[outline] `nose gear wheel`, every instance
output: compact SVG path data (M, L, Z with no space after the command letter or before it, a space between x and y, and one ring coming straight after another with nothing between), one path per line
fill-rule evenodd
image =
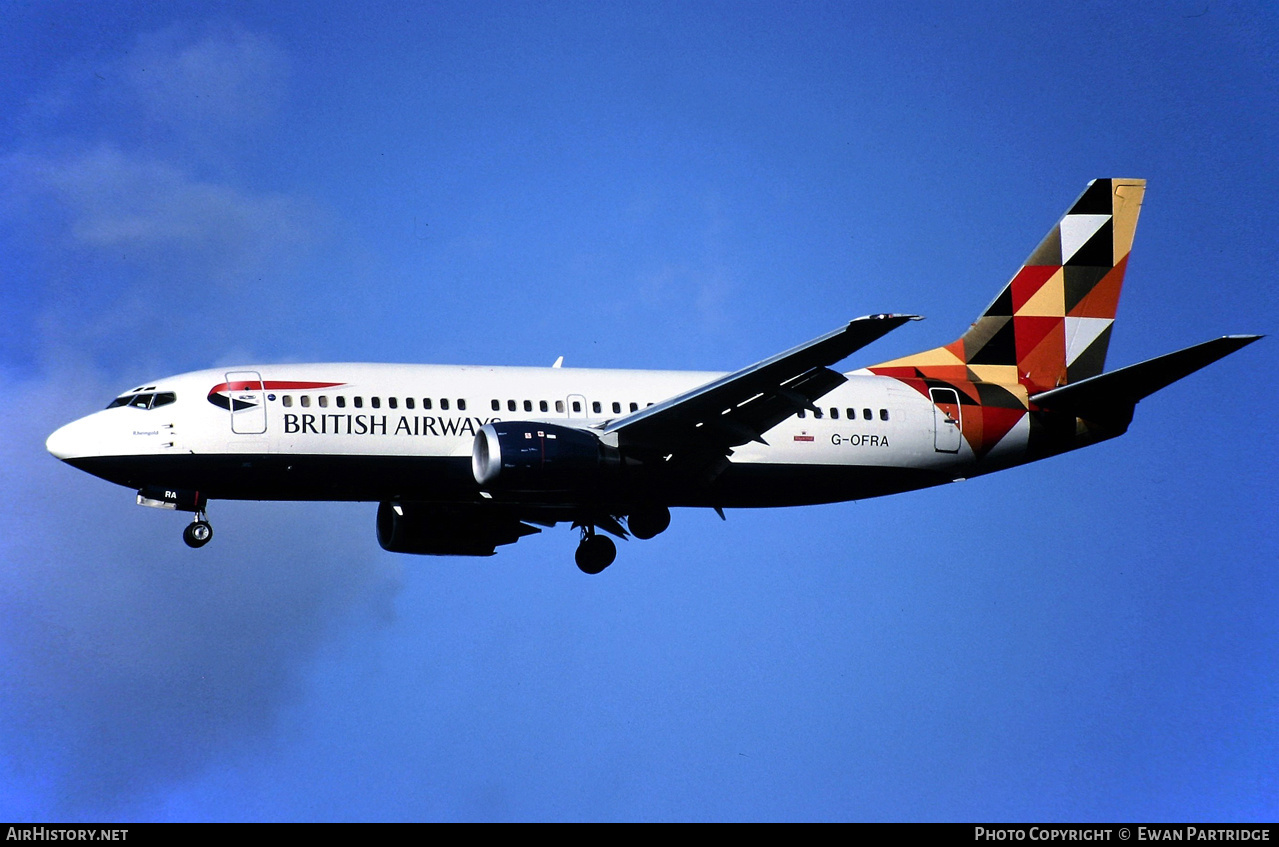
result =
M191 548L201 548L210 541L213 535L213 530L204 512L197 512L193 521L183 531L183 540Z

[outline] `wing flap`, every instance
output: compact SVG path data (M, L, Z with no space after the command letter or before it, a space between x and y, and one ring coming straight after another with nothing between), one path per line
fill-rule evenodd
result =
M604 435L614 434L628 446L668 454L678 450L724 454L734 447L753 441L763 441L762 434L801 409L812 408L815 401L847 379L828 367L918 316L885 314L861 317L832 332L672 398L606 424Z

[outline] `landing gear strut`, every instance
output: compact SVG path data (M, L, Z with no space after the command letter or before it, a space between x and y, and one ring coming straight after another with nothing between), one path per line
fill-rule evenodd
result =
M211 541L213 530L204 511L200 511L195 514L194 521L183 530L183 540L189 547L199 548Z
M592 526L582 526L582 539L575 554L575 559L578 567L585 573L594 575L600 573L612 563L616 556L616 546L612 540L606 536L597 534Z

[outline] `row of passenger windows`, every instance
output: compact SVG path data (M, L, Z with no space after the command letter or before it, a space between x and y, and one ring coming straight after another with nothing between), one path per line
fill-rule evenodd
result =
M329 408L331 399L324 394L314 398L315 404L321 408ZM333 403L336 408L347 408L348 398L343 395L338 395L333 398ZM313 398L309 395L300 395L297 404L306 409L312 406ZM361 396L349 397L351 406L358 409L364 408L365 398ZM386 399L386 407L390 409L400 409L400 398L391 397ZM382 409L382 398L375 396L369 398L369 408ZM421 403L421 410L433 410L435 406L432 398L422 398ZM415 398L403 398L403 409L413 410L417 408ZM452 406L449 398L440 398L437 405L440 410L451 410ZM281 404L285 407L292 407L294 403L293 395L281 395ZM466 411L466 400L458 398L456 402L456 410ZM275 399L273 394L269 399Z
M534 402L528 399L519 402L509 398L506 402L506 410L512 412L519 411L521 407L524 412L532 412L534 408ZM599 401L591 402L591 411L596 414L603 414L603 404ZM545 400L541 400L536 402L538 411L548 413L550 404ZM610 408L614 414L621 414L624 406L621 402L613 401ZM573 413L582 413L582 400L574 400L571 404ZM565 412L565 402L557 399L554 403L555 411L561 414ZM493 399L490 406L493 411L502 411L502 401ZM630 402L626 405L629 412L636 412L639 408L639 402Z
M852 421L858 419L857 409L847 407L844 411L846 419ZM874 420L874 411L870 408L862 408L862 419L866 421ZM828 411L830 419L841 419L841 410L835 407L830 407ZM881 408L878 412L878 416L881 421L886 421L890 419L889 410ZM821 409L816 409L812 415L817 419L822 419L825 415ZM804 419L808 413L802 409L797 416Z
M543 412L549 412L549 406L548 401L542 400L538 402L538 411ZM502 411L502 402L494 398L491 402L491 409L494 411ZM506 400L507 411L518 411L516 400ZM532 412L534 408L533 401L527 400L523 401L523 410L526 412ZM555 412L563 414L565 405L563 401L558 399L555 403ZM575 403L578 408L574 411L580 411L580 403Z
M552 405L548 400L533 401L529 400L518 401L509 398L504 404L508 412L534 412L549 413ZM321 408L330 408L330 398L326 395L300 395L296 401L300 407L309 408L314 404ZM453 406L449 398L439 398L438 409L447 411L455 408L459 411L465 411L467 407L466 399L458 398ZM335 408L347 408L349 399L341 394L331 398ZM351 408L365 408L365 399L361 395L349 398ZM401 409L399 398L391 397L385 399L386 409ZM436 401L431 398L421 398L421 410L434 410ZM369 408L382 409L383 399L377 396L368 398ZM294 407L295 397L287 394L280 397L282 407ZM579 414L584 412L582 400L573 400L570 404L573 413ZM565 414L566 403L562 400L555 400L553 404L556 414ZM413 410L417 408L415 398L403 398L403 409ZM591 403L592 414L603 414L604 405L599 401L595 401ZM610 405L613 414L622 414L623 403L614 401ZM502 400L492 399L491 406L492 411L503 411ZM631 413L639 410L639 402L630 402L625 406ZM119 398L114 405L120 405L129 398Z
M548 400L535 401L507 399L504 404L507 412L534 412L549 413L552 405ZM149 408L152 396L156 398L154 406L173 402L173 394L159 394L116 398L112 406L129 404ZM452 402L447 398L440 398L436 402L431 398L421 398L421 410L433 410L438 402L438 409L465 411L467 407L466 399L459 398ZM299 406L309 409L313 403L321 408L330 408L330 397L326 395L301 395L296 399ZM335 408L348 408L348 398L342 394L331 398ZM365 408L365 398L361 396L349 397L351 407L358 409ZM383 398L375 396L368 398L369 408L382 409ZM387 409L400 409L400 398L390 397L385 400ZM583 413L583 400L572 400L570 404L573 414ZM280 396L282 407L294 407L294 396L285 394ZM871 408L863 408L860 415L864 421L874 421L875 415ZM600 401L590 403L592 414L604 414L604 404ZM844 417L849 421L858 419L857 410L851 407L843 410ZM555 413L564 415L566 406L564 400L555 400L553 404ZM403 409L416 410L416 398L403 398ZM613 414L622 414L623 403L614 401L609 405ZM828 413L831 419L841 419L841 409L830 406ZM492 411L503 411L503 402L495 398L490 403ZM882 408L878 410L879 421L890 420L889 410ZM628 412L638 412L640 403L628 402L625 407ZM821 419L827 415L820 408L813 412L814 418ZM801 409L796 415L805 419L807 411Z
M122 395L114 399L107 408L126 406L148 409L175 403L176 396L173 392L147 393ZM310 408L313 402L320 408L329 408L331 399L326 395L313 396L304 394L298 397L298 406ZM534 412L534 401L509 399L504 403L508 412ZM333 397L333 403L336 408L347 408L348 399L344 394ZM354 395L350 400L352 408L364 409L364 397ZM421 398L421 410L433 410L436 402L431 398ZM537 411L547 414L550 410L550 403L545 399L536 402ZM453 407L449 398L438 398L438 409L448 411ZM400 409L400 398L390 397L386 399L387 409ZM375 409L382 409L382 397L369 397L369 407ZM403 409L416 410L416 398L403 398ZM280 397L283 407L294 407L294 397L286 394ZM843 410L847 420L858 420L857 410L850 407ZM603 414L603 403L594 400L591 404L592 414ZM875 418L872 408L862 408L862 420L871 421ZM841 419L841 409L830 406L828 411L830 419ZM565 401L555 399L554 408L557 414L565 413ZM612 401L611 412L620 415L624 409L622 402ZM572 413L582 414L582 400L572 400ZM886 422L890 419L889 410L882 408L877 411L879 419ZM465 411L468 407L465 399L457 398L455 409ZM502 411L502 402L494 398L491 403L492 411ZM639 403L629 402L625 408L632 413L639 410ZM820 407L812 412L816 420L826 417ZM801 409L796 416L804 419L808 413ZM275 400L273 393L269 398Z

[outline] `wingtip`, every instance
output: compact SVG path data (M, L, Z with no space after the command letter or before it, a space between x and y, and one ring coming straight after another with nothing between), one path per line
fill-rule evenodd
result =
M923 316L909 314L893 313L879 313L864 316L855 319L849 322L850 326L860 321L881 320L914 321L923 320Z
M1218 343L1228 344L1234 350L1241 349L1265 337L1263 334L1232 334L1223 336L1218 339Z

